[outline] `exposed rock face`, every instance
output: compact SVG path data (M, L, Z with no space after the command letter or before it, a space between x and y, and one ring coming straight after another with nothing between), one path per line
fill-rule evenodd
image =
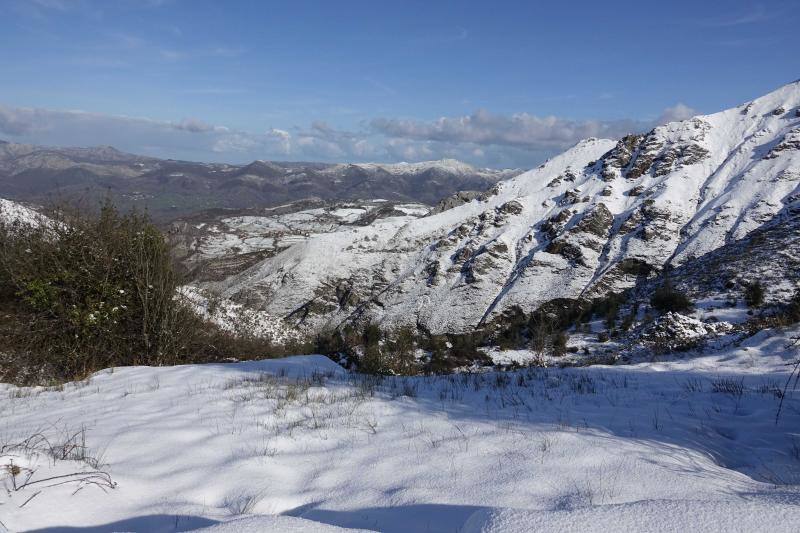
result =
M600 237L606 237L613 223L614 218L612 214L605 204L599 203L584 215L577 227L579 231L591 233Z
M796 128L786 133L783 139L773 148L770 151L764 158L771 159L778 158L781 152L788 150L792 150L796 151L800 150L800 128Z
M624 173L634 158L636 153L639 149L643 136L639 135L628 135L620 140L616 145L603 159L603 169L602 176L604 180L609 181Z
M239 274L208 286L233 299L253 298L271 315L291 317L290 322L306 332L352 320L375 320L388 326L417 325L435 333L471 330L515 306L530 311L551 300L590 297L628 288L654 278L667 263L678 271L710 253L732 246L795 205L800 183L800 153L792 143L800 121L793 113L773 114L775 108L796 109L800 104L800 83L794 83L739 108L661 126L643 135L630 135L621 140L588 139L536 169L497 184L491 194L424 217L403 221L398 217L377 219L367 226L349 226L313 236L263 260ZM311 308L300 317L296 312L345 281L355 295L345 308L337 304ZM773 264L781 255L773 249ZM334 294L324 301L337 302ZM781 258L780 265L794 264Z
M555 240L548 244L544 251L551 254L559 255L568 260L574 263L583 266L587 266L583 258L583 253L581 247L566 241L567 240Z
M453 208L481 197L483 193L479 191L460 191L440 201L428 214L434 215Z
M499 213L510 215L517 215L521 214L523 210L523 206L520 202L515 200L510 201L505 203L498 207L497 209Z

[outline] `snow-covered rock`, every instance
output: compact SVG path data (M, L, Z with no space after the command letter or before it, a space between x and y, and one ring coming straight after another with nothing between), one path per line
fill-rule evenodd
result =
M706 338L726 333L732 329L732 325L726 322L706 322L675 312L670 312L656 319L646 327L640 338L643 343L652 347L670 350L689 347Z

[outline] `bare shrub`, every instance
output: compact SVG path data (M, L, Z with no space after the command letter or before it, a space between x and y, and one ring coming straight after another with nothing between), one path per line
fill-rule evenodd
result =
M19 493L24 495L19 507L23 507L48 488L66 485L74 487L73 495L86 487L96 487L104 491L116 488L116 484L108 473L102 470L102 453L91 450L86 444L86 429L72 430L65 428L56 436L48 437L43 433L37 432L19 441L7 443L0 446L0 456L5 456L9 462L0 466L0 479L8 493ZM78 462L81 468L75 471L56 475L41 475L35 466L22 466L26 463L36 464L29 459L44 455L54 463L62 461ZM24 460L22 464L14 462L15 457Z
M741 398L745 391L745 387L743 379L738 380L730 378L718 378L711 381L712 388L712 392L719 393L728 394L737 398Z
M223 507L225 507L231 515L238 516L252 513L255 507L263 498L263 494L259 493L248 493L243 491L227 496L223 502Z

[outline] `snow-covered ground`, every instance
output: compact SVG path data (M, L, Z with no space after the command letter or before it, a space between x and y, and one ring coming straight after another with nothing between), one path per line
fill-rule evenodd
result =
M280 360L156 368L134 367L102 371L86 381L52 389L0 386L0 475L7 490L0 493L0 520L8 530L176 531L210 527L209 531L300 531L333 532L346 528L391 532L654 531L797 531L800 510L800 395L787 395L780 420L774 421L779 397L798 349L788 345L795 330L763 332L724 352L658 363L577 369L538 369L431 377L377 379L350 374L323 356L299 356Z
M12 225L16 224L23 226L36 226L41 223L44 217L37 212L16 202L0 198L0 221Z

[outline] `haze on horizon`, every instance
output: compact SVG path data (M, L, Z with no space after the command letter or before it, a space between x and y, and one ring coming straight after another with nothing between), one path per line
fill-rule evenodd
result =
M0 4L0 39L6 52L0 56L0 139L24 143L83 146L104 144L142 155L205 161L245 162L254 159L351 162L364 161L392 162L455 158L485 167L531 167L587 136L613 137L650 128L655 124L730 107L796 79L800 60L790 52L796 40L798 3L790 0L761 3L733 1L720 5L682 1L663 6L638 2L593 3L461 2L282 2L254 5L244 1L126 0L112 3L95 0L9 0Z

